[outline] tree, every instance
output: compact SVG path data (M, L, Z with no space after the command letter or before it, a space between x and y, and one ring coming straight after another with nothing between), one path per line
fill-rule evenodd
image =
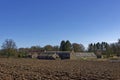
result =
M12 56L16 56L16 53L17 47L15 43L12 39L6 39L4 43L3 43L1 47L2 47L3 54L1 54L8 57Z
M117 46L117 56L120 56L120 39L118 39Z
M106 42L102 42L101 44L101 48L102 52L106 50L106 45L107 43Z
M67 40L65 44L65 51L71 51L72 50L72 46L69 40Z
M43 48L47 51L52 51L53 50L53 46L49 45L47 45Z
M67 43L63 40L62 39L60 46L60 51L65 51L65 45Z
M111 50L112 46L111 48L110 45L106 42L98 43L100 42L96 43L92 44L93 43L89 44L88 49L89 52L94 52L95 54L100 56L100 54L103 55L107 56L105 57L110 57L113 53L112 48ZM115 46L113 45L112 45L113 47Z
M69 40L66 41L62 40L60 46L60 51L71 51L72 50L72 46Z
M29 53L29 50L31 49L27 48L19 48L18 51L18 57L21 58L26 58L28 53Z
M114 55L120 56L120 40L119 38L117 43L112 43L110 46L113 56Z
M88 52L94 52L95 53L97 49L97 47L95 43L94 44L92 43L88 45Z
M94 51L94 47L92 43L88 45L88 52L93 52Z
M32 51L33 49L33 51L35 50L39 50L43 49L39 46L31 46L30 50Z
M84 47L82 44L74 43L72 45L72 50L73 48L74 52L83 52L85 48Z
M120 44L120 39L118 39L118 44Z
M101 50L101 44L98 42L96 45L97 50Z
M59 46L53 46L53 50L55 51L59 51Z
M96 52L97 48L95 42L93 46L94 54Z
M83 44L79 44L80 46L81 52L84 52L85 50L85 48Z

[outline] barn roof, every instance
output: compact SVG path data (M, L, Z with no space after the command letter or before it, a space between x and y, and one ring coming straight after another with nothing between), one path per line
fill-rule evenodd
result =
M95 57L97 56L93 53L89 53L88 52L84 53L75 53L73 54L77 57Z
M51 52L44 52L38 55L41 56L52 56L57 53Z

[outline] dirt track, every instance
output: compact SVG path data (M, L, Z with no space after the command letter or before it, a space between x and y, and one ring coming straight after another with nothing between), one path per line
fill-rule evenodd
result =
M120 80L120 62L116 62L98 61L75 61L77 60L72 61L66 60L67 61L61 60L56 61L54 60L49 61L47 60L42 60L24 59L8 59L0 58L0 80Z

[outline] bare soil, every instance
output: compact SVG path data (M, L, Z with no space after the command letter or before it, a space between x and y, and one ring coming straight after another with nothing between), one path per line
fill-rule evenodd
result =
M12 59L0 58L0 80L120 80L120 62L101 61L89 61L71 60L45 60L27 59Z

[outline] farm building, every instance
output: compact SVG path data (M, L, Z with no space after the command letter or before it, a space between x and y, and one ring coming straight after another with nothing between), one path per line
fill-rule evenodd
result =
M70 59L70 56L71 52L63 51L65 52L62 51L57 52L55 53L58 54L61 60L62 59Z
M71 53L70 59L96 59L97 57L94 53L82 52L84 53L80 52L77 52L79 53Z
M30 52L27 56L30 58L34 58L43 59L47 59L54 60L59 58L60 59L70 59L70 52L64 51L51 51L39 52L34 51Z
M30 50L28 53L27 57L30 58L37 58L40 53L45 52L42 50Z
M37 58L38 54L39 53L30 53L26 56L29 58Z
M61 60L68 59L72 59L70 60L77 59L86 59L97 58L97 57L94 53L82 52L84 53L80 52L74 53L75 52L63 51L52 51L38 52L34 52L36 51L29 53L28 57L31 58L44 59L48 60L52 60L61 59Z
M54 52L42 52L44 53L40 53L37 57L38 59L42 59L53 60L59 59L59 55Z

